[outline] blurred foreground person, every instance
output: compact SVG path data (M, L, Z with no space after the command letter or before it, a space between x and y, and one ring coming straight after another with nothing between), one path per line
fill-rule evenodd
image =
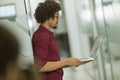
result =
M34 69L37 69L33 66L35 65L31 65L28 69L23 69L19 68L18 63L18 59L20 58L18 58L20 54L19 49L20 51L20 48L18 40L13 32L11 30L10 31L8 27L13 27L8 24L2 22L2 24L0 21L0 80L42 80L40 74L38 74L38 72Z
M34 65L29 65L29 68L27 69L20 70L20 73L19 80L43 80L42 77L43 76L39 73L38 72L35 67Z
M4 25L0 23L0 80L17 80L18 76L18 74L19 70L18 72L17 60L19 52L19 44L16 38L6 27L8 25Z
M75 58L68 58L61 60L60 58L58 46L55 39L53 35L54 35L53 32L49 31L53 28L56 28L58 24L59 20L59 12L61 9L60 4L57 3L57 2L50 0L46 0L45 2L41 3L40 2L35 11L34 17L35 16L36 21L40 24L38 29L34 32L32 39L33 48L35 60L35 65L36 63L39 67L38 68L38 72L42 72L44 75L44 80L62 80L63 72L62 68L67 67L76 67L80 65L81 63L81 61L79 59Z

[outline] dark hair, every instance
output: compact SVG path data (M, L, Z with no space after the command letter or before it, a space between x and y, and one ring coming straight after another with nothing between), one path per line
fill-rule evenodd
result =
M12 34L13 33L9 31L6 27L6 25L1 25L0 23L0 75L4 75L6 71L7 66L10 62L15 63L13 62L17 61L17 59L19 51L19 44L17 38Z
M46 0L43 4L42 2L38 4L38 6L35 11L34 15L36 20L38 23L42 23L51 18L52 17L54 17L55 13L60 10L61 10L60 4L59 4L54 1L47 0L47 2Z

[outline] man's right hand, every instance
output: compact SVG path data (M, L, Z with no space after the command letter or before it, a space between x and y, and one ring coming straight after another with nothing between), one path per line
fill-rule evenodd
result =
M78 67L81 63L80 59L74 58L66 58L68 59L64 59L65 63L66 63L66 67Z

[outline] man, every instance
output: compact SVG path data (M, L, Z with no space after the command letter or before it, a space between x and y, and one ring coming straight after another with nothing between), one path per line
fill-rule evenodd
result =
M8 25L1 22L0 23L0 80L16 80L18 77L18 68L17 63L19 52L19 43L17 39L13 33L8 29L7 30L6 25L7 27L11 27L12 26L8 26Z
M12 26L4 21L5 20L0 20L0 80L42 80L42 76L41 78L40 74L35 73L37 72L33 65L29 64L30 65L28 69L21 69L18 64L19 59L20 55L20 44L18 38L17 38L15 33L10 29L9 28L9 27L13 28L13 26Z
M62 60L60 60L60 57L58 47L56 43L55 39L53 35L53 32L50 31L51 28L56 28L59 20L59 12L61 9L60 5L54 1L52 1L48 0L43 3L39 3L38 7L36 8L35 13L34 15L37 22L41 24L38 29L34 32L32 39L33 48L35 60L36 59L40 62L35 61L40 66L38 70L39 72L43 72L44 74L44 80L62 80L63 72L62 68L65 67L72 67L76 66L75 67L79 66L81 62L80 61L79 59L75 58L69 58Z

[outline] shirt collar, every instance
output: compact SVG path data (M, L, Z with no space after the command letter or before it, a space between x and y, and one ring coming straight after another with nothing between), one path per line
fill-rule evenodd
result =
M40 27L38 28L40 28L53 35L54 33L46 28L42 25L40 25Z

